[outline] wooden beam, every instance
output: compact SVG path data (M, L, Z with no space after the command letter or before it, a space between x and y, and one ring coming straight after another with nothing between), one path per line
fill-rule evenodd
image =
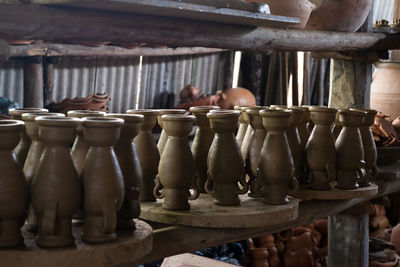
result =
M152 252L144 258L134 263L141 264L154 261L169 256L187 252L191 252L202 249L231 242L237 241L266 234L279 232L296 226L307 225L315 221L346 210L357 205L373 198L377 198L400 190L400 180L381 180L377 182L379 189L378 194L372 197L352 199L350 200L305 201L300 203L299 210L299 216L295 221L271 227L263 228L223 228L223 229L176 226L170 226L154 230L154 243Z
M23 73L24 79L23 83L24 85L24 107L36 107L40 108L43 107L43 72L42 57L37 57L35 58L31 58L24 61Z
M400 47L400 34L370 33L348 33L296 30L277 28L261 28L178 19L156 16L150 16L119 12L108 12L96 10L54 7L32 5L0 4L0 38L10 40L25 39L42 40L50 42L89 41L121 43L134 42L156 44L162 44L172 47L192 47L197 46L249 51L256 51L265 53L271 50L288 51L344 51L349 50L372 49L386 50Z
M140 47L130 49L117 46L107 46L93 47L81 45L65 44L34 44L30 45L15 45L10 47L9 57L26 57L35 56L58 57L72 56L91 57L110 57L108 56L117 57L140 56L169 56L193 54L214 53L224 51L223 49L199 47L177 48L162 48Z

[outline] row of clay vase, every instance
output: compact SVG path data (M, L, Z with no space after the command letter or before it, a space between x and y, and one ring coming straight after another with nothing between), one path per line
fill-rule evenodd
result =
M327 234L327 219L321 219L307 226L303 226L295 227L289 230L275 234L270 234L251 239L249 239L249 249L247 255L247 262L246 266L255 267L280 267L278 266L297 267L326 266L327 264L328 241Z
M0 214L2 218L0 236L0 246L7 247L23 244L20 229L30 208L25 227L30 231L38 231L37 245L48 247L71 246L74 242L72 235L72 217L79 208L83 211L83 241L97 243L113 241L117 238L116 229L135 229L133 218L137 218L140 212L139 195L142 178L140 166L133 141L143 120L142 115L116 114L108 114L92 111L70 111L67 118L63 114L49 113L44 109L32 108L9 110L14 120L0 120L0 134L3 138L2 169L8 175L2 176L2 200ZM68 147L74 142L71 153Z

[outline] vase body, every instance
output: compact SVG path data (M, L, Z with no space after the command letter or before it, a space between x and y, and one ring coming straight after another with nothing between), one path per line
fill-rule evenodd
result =
M360 179L358 183L360 187L366 187L370 185L370 180L375 179L378 173L377 166L377 151L373 135L370 127L374 122L377 111L372 109L353 109L359 111L366 112L364 119L363 125L359 128L362 140L364 153L365 169L366 173L365 176Z
M246 111L248 107L241 107L242 111L241 116L243 116L243 119L248 126L244 136L243 139L242 143L240 147L241 154L244 161L246 160L246 156L248 147L250 142L251 137L253 134L254 130L253 128L250 124L250 119Z
M260 110L267 109L264 107L250 107L246 109L246 113L249 117L251 127L254 129L253 135L251 137L247 151L246 155L245 166L246 172L250 178L249 183L249 196L257 198L258 197L263 197L261 189L262 185L261 181L257 180L257 170L260 159L260 154L265 137L267 133L263 125L262 120L260 113Z
M245 194L248 189L245 179L245 173L244 164L234 133L238 126L239 111L212 111L206 115L210 120L211 129L216 133L210 149L207 161L208 171L208 179L204 188L215 197L215 204L220 205L236 205L240 204L239 194ZM239 182L243 187L241 190L238 186Z
M239 147L241 147L245 135L249 124L248 124L244 118L244 114L242 112L241 115L239 117L239 127L236 135L236 139L238 143ZM234 110L242 111L243 106L234 106Z
M31 142L27 155L23 169L28 187L29 188L31 187L32 181L39 164L39 163L44 147L43 141L39 139L39 128L38 124L35 120L36 117L41 116L50 116L65 117L65 115L61 113L38 112L36 113L26 113L22 114L22 118L25 122L25 132ZM25 230L32 232L37 232L38 226L37 217L35 213L31 203L30 203L28 211L28 215L26 219Z
M85 140L83 136L83 130L81 125L78 125L77 130L77 135L74 141L71 151L71 157L75 168L79 176L81 174L83 169L86 158L87 153L89 149L89 144ZM67 116L70 117L80 118L87 117L103 117L106 113L101 111L81 110L73 110L67 112Z
M24 129L21 133L21 135L20 140L17 146L15 147L14 152L20 165L23 167L30 147L31 142ZM13 120L22 120L22 114L26 113L47 112L49 111L47 109L37 108L25 108L21 109L10 109L9 112Z
M121 118L96 117L94 118L82 118L82 125L85 139L90 146L82 173L84 200L83 205L84 211L83 240L87 242L96 243L108 242L114 240L118 237L115 232L117 224L117 213L121 207L124 199L124 181L122 172L116 155L113 146L119 140L121 128L124 122Z
M400 108L398 104L400 100L400 91L397 89L400 88L400 62L390 62L386 63L376 63L372 81L371 86L371 108L383 113L390 115L393 119L400 116Z
M365 176L365 166L363 144L359 128L363 125L366 112L351 110L341 110L339 113L339 120L343 127L336 141L335 145L337 153L337 187L341 189L355 189L359 188L358 181Z
M280 205L288 203L287 192L288 194L289 189L295 190L298 185L296 178L294 178L294 164L286 134L286 132L289 126L289 122L292 111L286 110L261 110L260 114L263 120L263 124L267 132L265 140L262 147L258 173L257 174L259 179L261 179L263 186L264 203L274 205Z
M335 109L324 107L311 107L310 109L312 122L316 125L313 128L306 146L306 150L307 162L310 170L309 183L310 188L318 190L330 190L330 182L336 181L336 153L335 144L331 130L331 126L335 119L337 110Z
M298 130L301 142L303 149L305 149L308 139L310 135L310 132L307 126L307 125L311 119L311 114L309 108L307 107L301 106L303 107L296 107L302 109L304 112L302 121L300 122L298 126Z
M114 149L123 175L125 192L124 195L124 199L121 207L117 214L117 229L134 229L135 225L133 219L139 217L140 213L140 204L139 200L141 187L143 178L139 159L136 152L136 148L133 140L137 135L139 133L140 127L143 121L143 115L133 114L107 114L106 117L111 117L123 119L124 123L121 129L120 138L114 146Z
M44 149L31 186L32 202L33 207L38 218L39 232L37 242L38 245L48 247L59 247L73 245L74 241L72 233L71 217L80 205L81 197L81 187L77 173L70 157L68 146L74 140L76 133L76 128L79 123L79 119L53 116L35 117L39 128L39 138L44 142Z
M143 115L144 119L138 134L134 139L135 146L142 170L143 180L140 197L140 202L155 202L156 200L153 194L153 190L155 186L155 180L158 172L158 168L160 157L159 150L158 150L153 136L151 130L155 126L159 110L143 109L139 109L137 110L128 110L127 113L130 114L136 114Z
M331 31L336 31L353 32L360 28L366 19L372 6L372 0L309 0L317 5L317 9L312 12L307 25L307 29Z
M195 185L196 169L194 160L187 138L188 135L192 129L195 117L190 115L174 115L170 114L162 116L165 131L168 137L163 153L161 156L159 167L159 183L155 191L156 196L160 198L164 198L163 208L169 210L189 210L190 206L188 202L188 198L195 199L200 194ZM188 192L191 184L195 190L195 194L192 198ZM162 194L158 192L158 187L162 186Z
M168 137L164 130L162 119L161 120L162 115L173 114L180 114L182 115L186 113L186 110L184 109L161 109L158 111L160 111L157 117L157 121L159 125L162 129L157 145L157 147L159 151L160 156L161 156L166 142Z
M195 163L198 174L197 185L201 193L206 193L204 188L207 177L207 159L210 147L212 143L214 137L214 133L211 129L209 119L207 118L207 114L210 110L214 110L221 109L217 106L196 106L190 108L190 112L196 117L195 121L197 128L191 149Z
M24 174L20 165L17 160L13 150L17 145L20 139L21 132L24 130L24 124L22 121L14 120L0 120L0 167L2 171L0 178L1 187L0 188L0 215L1 219L0 224L0 247L11 247L23 244L23 238L20 229L24 223L25 217L27 212L29 199L28 187L26 186Z

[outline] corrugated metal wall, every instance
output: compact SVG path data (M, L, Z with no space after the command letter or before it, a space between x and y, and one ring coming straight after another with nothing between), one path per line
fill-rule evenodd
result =
M393 19L393 14L394 0L374 0L373 5L373 22L377 21L375 20L380 20L384 19L389 21L389 23L391 23Z
M81 97L96 93L102 93L107 92L111 97L110 112L122 112L131 108L168 108L178 104L180 91L187 83L203 89L205 94L210 94L222 88L225 77L226 61L229 52L208 54L196 55L152 57L145 57L113 58L109 57L101 58L78 58L70 57L62 58L61 62L55 64L54 79L54 89L51 95L52 101L59 101L65 98ZM15 60L0 64L0 96L4 96L23 104L23 68L22 61Z

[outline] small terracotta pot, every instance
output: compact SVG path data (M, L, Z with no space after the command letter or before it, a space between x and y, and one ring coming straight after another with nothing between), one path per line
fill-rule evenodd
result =
M287 267L307 267L314 266L315 262L313 256L312 251L306 248L301 248L300 250L296 251L291 251L289 250L285 253L284 258L284 266Z
M268 256L269 258L268 252L266 248L250 248L248 252L249 254L250 264L249 262L248 266L255 267L269 267Z

